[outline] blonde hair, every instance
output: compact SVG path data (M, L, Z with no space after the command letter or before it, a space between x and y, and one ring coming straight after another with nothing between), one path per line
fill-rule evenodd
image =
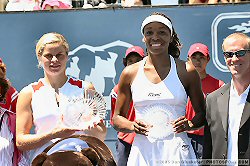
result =
M41 56L42 56L44 49L47 43L48 44L53 44L58 43L63 45L67 54L68 54L69 50L69 45L67 41L66 40L63 35L60 34L55 32L50 32L52 33L47 33L42 36L39 40L36 45L36 52L37 58Z
M222 49L224 52L224 44L227 39L234 38L246 39L247 43L246 42L246 46L249 47L244 49L250 49L250 37L243 33L237 32L238 33L233 33L226 37L223 42L222 45Z

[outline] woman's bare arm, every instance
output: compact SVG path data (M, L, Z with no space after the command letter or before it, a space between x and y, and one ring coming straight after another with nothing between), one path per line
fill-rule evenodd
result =
M182 132L186 130L192 130L197 129L202 126L204 125L205 119L205 102L203 94L201 87L201 83L200 78L197 71L195 69L193 65L189 63L184 63L183 61L177 60L178 68L178 74L185 89L187 94L190 98L191 102L196 113L195 117L190 121L184 116L181 117L177 119L174 123L174 127L177 133Z
M16 112L16 141L17 147L21 150L29 150L37 148L43 145L48 142L54 138L63 138L71 135L76 131L74 130L68 129L64 129L59 127L53 130L52 132L43 134L30 134L30 131L33 125L33 119L31 107L32 93L32 89L29 87L25 87L20 93L18 98Z
M134 132L134 127L133 122L130 121L126 119L127 111L129 110L129 106L132 99L132 96L130 88L133 77L133 73L132 70L135 70L134 65L130 65L124 69L120 77L119 84L118 97L116 103L115 110L113 118L114 127L117 131L126 132Z
M192 104L194 110L196 114L194 118L191 121L193 125L193 128L198 128L204 125L205 119L205 102L204 95L202 91L201 85L201 81L198 73L194 68L190 68L187 70L188 84L188 88L187 86L188 92L188 94Z

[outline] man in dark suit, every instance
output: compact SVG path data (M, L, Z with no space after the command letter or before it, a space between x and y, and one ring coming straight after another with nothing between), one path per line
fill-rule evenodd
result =
M250 37L242 33L234 33L225 38L222 45L223 52L226 64L232 76L231 82L210 94L207 98L206 102L207 106L206 116L207 122L205 126L205 130L203 154L203 159L227 159L227 162L222 164L233 166L240 165L250 165L250 151L250 96L249 92L250 86ZM245 159L243 164L240 159ZM218 162L218 163L214 165L223 165Z

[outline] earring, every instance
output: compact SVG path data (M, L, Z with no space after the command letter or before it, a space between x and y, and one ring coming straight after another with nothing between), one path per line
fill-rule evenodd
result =
M42 64L40 60L38 63L38 68L41 69L42 68Z

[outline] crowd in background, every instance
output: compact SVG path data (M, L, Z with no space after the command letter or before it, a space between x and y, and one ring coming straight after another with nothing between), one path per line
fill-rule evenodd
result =
M119 5L123 7L141 6L146 5L150 5L154 6L161 5L172 5L193 4L208 4L229 3L234 3L249 2L249 0L0 0L0 11L23 11L44 10L64 9L79 8L105 8L114 5Z

